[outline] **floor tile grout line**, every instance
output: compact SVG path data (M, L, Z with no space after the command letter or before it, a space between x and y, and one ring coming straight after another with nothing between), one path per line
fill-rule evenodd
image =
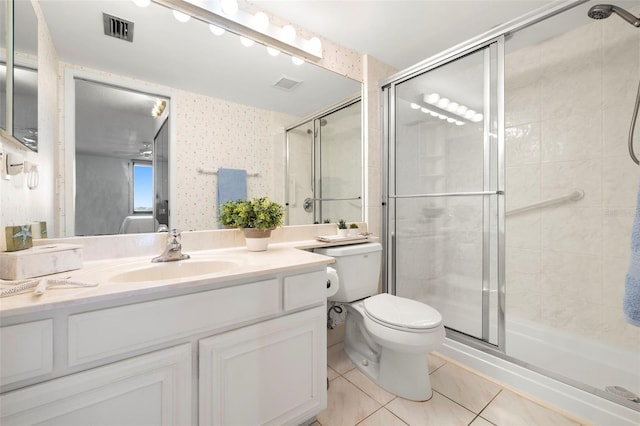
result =
M494 400L501 394L504 389L504 388L501 387L501 388L497 394L482 408L478 414L478 416L482 416L481 415ZM483 417L483 419L487 420L488 421L487 419ZM494 422L489 422L492 423Z
M407 423L390 410L386 409L384 405L383 405L381 406L369 415L357 423L356 422L355 426L359 425L367 419L369 418L379 411L383 409L385 409L387 411L403 423L408 426L410 425Z
M433 392L436 393L437 393L447 399L461 407L475 415L479 415L472 410L451 398L438 391L434 389L433 388Z

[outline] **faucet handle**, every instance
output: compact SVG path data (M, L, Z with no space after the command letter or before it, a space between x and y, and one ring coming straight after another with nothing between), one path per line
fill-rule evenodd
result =
M168 232L168 229L167 225L163 224L162 224L157 228L157 232Z
M168 235L167 237L169 241L176 242L180 242L181 240L181 232L175 228L172 228L172 229L168 231Z

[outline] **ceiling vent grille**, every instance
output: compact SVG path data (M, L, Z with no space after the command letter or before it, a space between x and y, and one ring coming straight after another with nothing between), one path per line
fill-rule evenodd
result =
M278 88L281 89L290 91L294 89L299 85L303 82L302 81L291 78L290 77L282 76L279 80L275 82L273 86Z
M105 35L124 40L131 42L133 41L134 27L134 23L127 20L103 13L103 21L104 31Z

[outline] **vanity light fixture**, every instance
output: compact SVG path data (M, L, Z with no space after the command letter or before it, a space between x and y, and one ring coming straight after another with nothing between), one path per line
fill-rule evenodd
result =
M221 9L224 14L230 17L232 17L236 15L239 9L238 4L236 0L222 0L220 1L221 7Z
M206 1L166 0L151 0L156 3L219 28L262 44L271 49L268 53L275 56L274 50L284 52L292 56L294 63L304 60L315 62L322 58L322 41L317 37L313 37L309 40L297 36L295 29L292 25L285 25L282 29L269 23L268 16L263 12L252 14L239 9L236 0L210 0Z

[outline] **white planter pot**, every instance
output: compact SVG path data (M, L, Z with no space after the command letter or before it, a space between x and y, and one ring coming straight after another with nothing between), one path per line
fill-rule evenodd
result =
M255 229L247 228L243 230L245 236L245 240L246 246L249 251L259 252L260 251L266 251L270 242L271 230L262 231Z
M348 234L350 237L354 237L358 236L359 232L359 230L358 228L352 229L350 227Z
M347 229L338 229L337 231L337 235L341 237L347 237L348 235L349 230Z

